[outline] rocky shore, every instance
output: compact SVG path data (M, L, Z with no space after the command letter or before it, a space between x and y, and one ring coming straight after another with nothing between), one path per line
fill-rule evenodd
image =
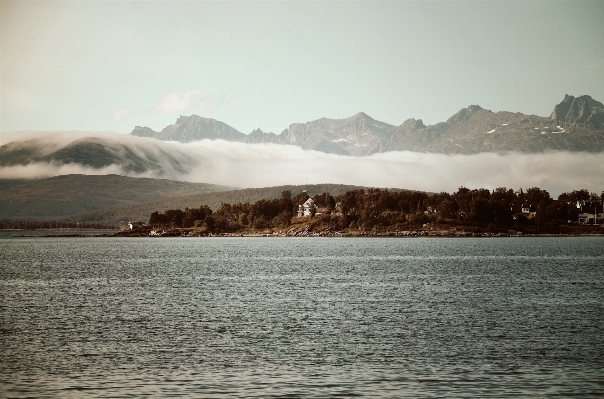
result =
M228 232L210 232L192 228L188 228L129 231L122 231L106 236L119 237L450 237L454 238L471 237L537 237L584 236L604 236L604 228L589 226L585 229L558 233L524 233L520 231L512 230L493 232L455 228L447 229L420 229L380 231L336 230L330 228L320 229L313 229L308 226L293 226L285 229L275 229L260 231Z

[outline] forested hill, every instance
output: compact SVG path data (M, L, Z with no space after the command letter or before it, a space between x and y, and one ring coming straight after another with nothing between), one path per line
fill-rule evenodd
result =
M215 211L224 203L250 203L260 200L268 200L279 198L284 190L296 194L305 190L311 196L325 192L331 192L334 196L356 189L368 189L368 187L336 184L314 184L312 185L289 185L261 188L251 188L236 190L192 195L167 198L108 209L76 214L69 217L69 221L109 224L116 224L120 221L135 220L141 220L146 221L151 213L158 210L171 209L197 208L201 205L206 205ZM394 192L409 191L395 188L389 190Z
M161 179L135 178L116 175L64 175L44 179L26 180L0 180L0 220L49 220L98 223L106 225L117 225L120 221L137 220L147 220L150 213L158 209L198 207L203 203L213 209L218 209L222 203L254 202L258 200L278 198L282 191L300 192L305 190L311 195L324 192L331 192L337 195L354 189L367 188L358 186L335 184L289 185L260 188L249 188L235 190L231 187L202 183L193 183ZM403 191L396 188L392 191Z
M581 217L587 222L585 214L602 214L602 203L604 196L582 190L565 193L555 200L544 190L534 187L525 191L501 188L492 191L485 189L471 190L463 187L453 194L445 193L431 195L421 192L394 192L379 189L355 190L333 196L329 193L315 194L308 205L309 194L302 192L294 196L290 191L284 191L279 198L248 203L223 204L215 211L204 205L195 208L173 209L151 212L148 225L155 230L152 235L177 235L200 236L219 234L260 233L275 233L275 229L280 235L297 235L301 228L290 228L292 223L303 224L304 233L329 230L333 233L349 235L367 232L374 234L404 230L425 228L432 223L445 227L458 225L486 229L490 232L503 232L511 229L535 233L559 233L562 227L579 222ZM297 214L302 204L308 208L308 214Z

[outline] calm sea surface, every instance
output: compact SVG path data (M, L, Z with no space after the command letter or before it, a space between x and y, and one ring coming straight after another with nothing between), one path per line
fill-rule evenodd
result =
M351 239L307 238L191 238L163 239L59 238L12 238L0 240L0 397L256 397L328 397L351 396L386 397L531 397L604 395L604 238Z

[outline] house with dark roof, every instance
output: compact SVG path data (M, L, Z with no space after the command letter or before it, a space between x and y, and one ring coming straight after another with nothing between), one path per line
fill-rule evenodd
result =
M578 222L581 224L602 224L602 221L604 221L604 202L600 201L593 201L579 200L576 205L578 210Z
M518 204L514 204L510 207L513 214L513 220L517 220L521 218L532 219L536 216L536 209L532 205L522 204L523 205Z

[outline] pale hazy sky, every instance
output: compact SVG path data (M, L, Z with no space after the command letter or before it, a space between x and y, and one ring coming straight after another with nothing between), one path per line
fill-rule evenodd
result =
M181 115L195 114L220 120L247 134L255 127L279 133L291 123L309 121L323 117L344 118L362 111L377 119L397 126L409 117L422 118L427 125L443 121L463 107L473 103L494 111L506 110L547 116L565 94L588 94L604 102L604 1L478 1L246 2L142 2L5 1L0 2L1 28L0 130L108 130L129 133L136 124L160 130Z

